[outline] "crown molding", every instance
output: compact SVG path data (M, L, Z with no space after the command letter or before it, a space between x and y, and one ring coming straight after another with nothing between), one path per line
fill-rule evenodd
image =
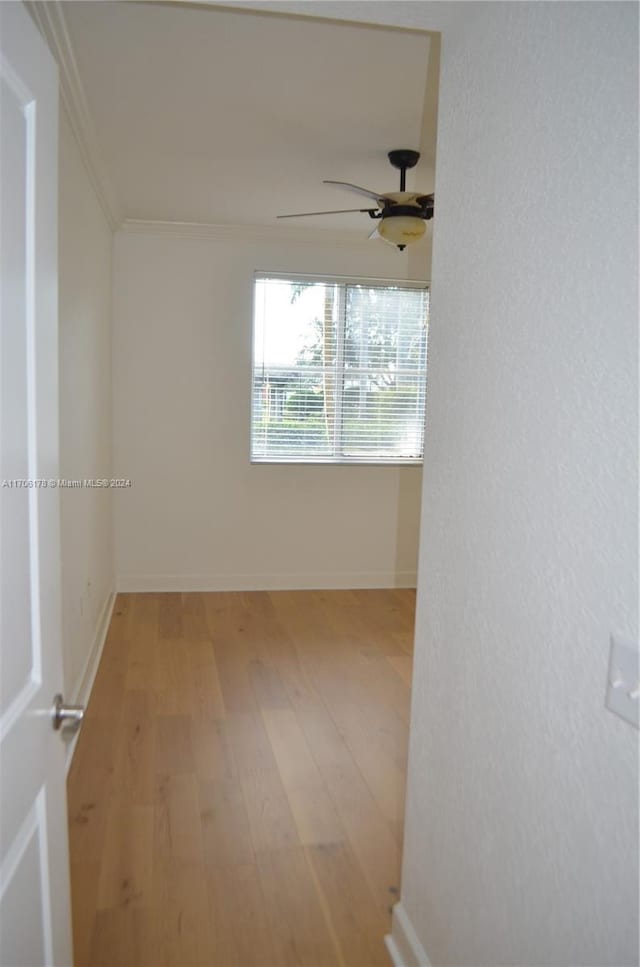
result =
M321 245L329 245L333 248L351 248L371 245L366 235L354 232L342 233L277 225L251 225L132 219L125 219L120 226L120 231L129 234L140 234L175 237L186 239L214 240L232 242L276 242ZM411 248L422 247L424 239Z
M59 67L60 89L61 99L90 180L110 227L115 230L122 221L122 210L101 155L97 136L80 76L62 6L58 0L25 0L25 5L47 43Z
M149 234L190 239L213 240L231 242L289 242L351 247L367 243L367 238L355 233L337 233L324 230L316 231L309 229L277 225L247 225L223 223L208 223L136 219L125 219L120 227L122 232L134 234Z

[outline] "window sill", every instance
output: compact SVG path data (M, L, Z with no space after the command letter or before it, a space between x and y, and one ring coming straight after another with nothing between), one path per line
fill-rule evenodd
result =
M255 466L297 466L320 467L374 467L378 468L391 467L423 467L424 459L399 459L395 460L349 459L340 460L332 459L297 459L286 458L282 459L270 458L250 458L250 465Z

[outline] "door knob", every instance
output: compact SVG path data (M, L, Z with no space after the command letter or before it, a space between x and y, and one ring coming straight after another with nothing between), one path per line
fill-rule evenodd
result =
M77 731L84 717L85 709L83 705L66 705L62 695L59 693L54 696L52 715L53 725L54 730Z

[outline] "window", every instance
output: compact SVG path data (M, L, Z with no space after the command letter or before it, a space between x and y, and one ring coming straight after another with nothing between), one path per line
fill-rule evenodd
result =
M421 463L423 450L429 292L425 284L259 274L255 278L251 458L255 462L369 463Z

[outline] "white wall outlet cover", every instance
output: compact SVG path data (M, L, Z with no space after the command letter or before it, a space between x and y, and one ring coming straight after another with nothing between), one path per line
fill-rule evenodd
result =
M607 690L605 703L607 708L640 730L640 643L631 639L612 635L611 640Z

